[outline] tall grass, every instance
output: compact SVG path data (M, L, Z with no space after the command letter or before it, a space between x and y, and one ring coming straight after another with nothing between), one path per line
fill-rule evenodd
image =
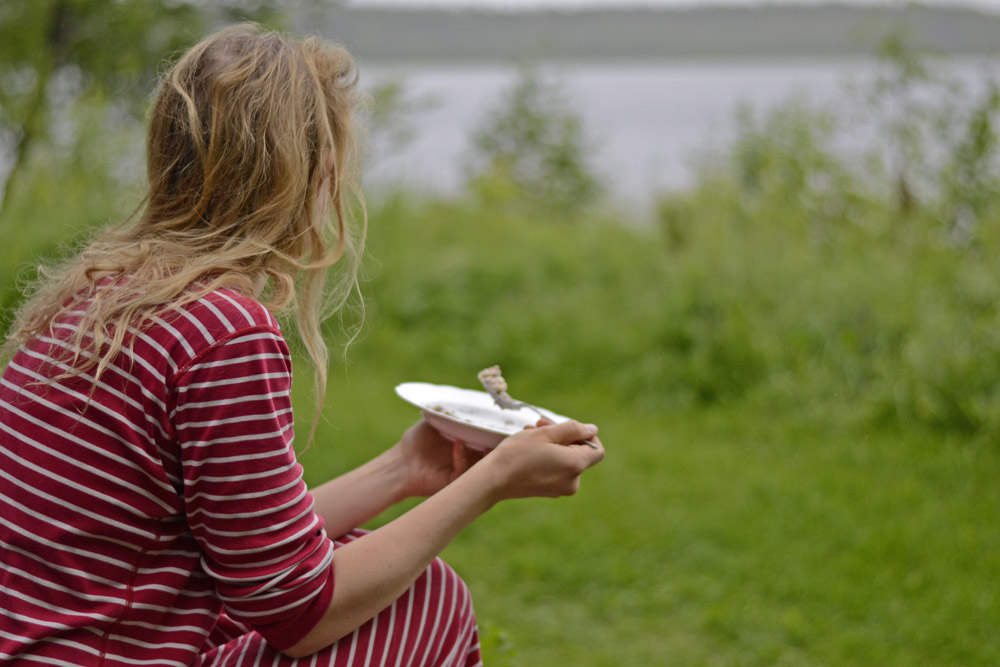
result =
M814 221L794 200L756 202L750 211L744 197L721 182L664 202L660 228L636 229L598 218L569 223L504 215L457 202L417 205L400 196L372 212L368 328L350 356L361 364L370 354L405 377L427 376L468 383L473 369L496 362L518 375L519 389L538 396L560 388L587 385L636 411L683 410L736 402L806 411L816 418L850 419L860 425L929 428L994 439L1000 432L1000 404L996 389L1000 342L997 308L1000 286L992 254L981 248L956 248L935 239L930 229L922 240L906 239L914 230L885 235L825 230L820 240L805 223Z

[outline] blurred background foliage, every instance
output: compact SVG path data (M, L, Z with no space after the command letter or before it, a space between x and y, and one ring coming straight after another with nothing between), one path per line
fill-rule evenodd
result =
M433 349L430 366L411 368L412 377L452 368L461 373L491 360L530 371L529 388L539 392L596 379L628 410L685 410L734 402L806 412L812 418L851 419L862 427L933 428L995 441L1000 435L1000 401L995 380L1000 349L1000 276L995 270L998 247L998 92L993 80L970 84L944 78L932 56L913 51L895 34L886 40L878 76L856 92L850 116L794 99L763 113L745 108L737 111L737 136L727 148L701 156L694 187L661 195L652 222L624 220L601 199L600 180L585 160L586 151L565 110L540 93L536 76L528 70L506 100L479 128L467 196L448 201L428 201L402 192L375 203L371 254L381 261L372 269L370 338L352 352L406 350L394 364L409 365ZM857 126L872 127L891 140L846 155L835 147ZM942 104L941 89L964 101L963 107Z
M466 195L443 201L400 192L374 200L370 297L375 310L368 336L436 349L463 370L493 358L529 368L540 386L570 381L565 369L579 368L579 378L599 376L624 402L656 410L755 398L796 403L841 396L840 403L884 424L929 426L992 438L1000 436L1000 407L992 379L997 361L997 280L993 266L999 244L1000 88L990 79L971 89L937 70L933 59L910 48L900 33L885 40L877 78L860 91L850 117L794 99L762 114L746 107L737 111L737 135L729 147L701 157L693 187L661 195L653 223L619 220L589 162L579 121L561 100L558 87L529 66L474 135ZM0 7L0 162L3 180L0 221L5 239L3 301L7 321L19 295L13 276L89 230L126 214L139 196L143 109L164 57L193 42L209 26L244 17L282 27L282 2L162 3L121 0L13 0ZM406 94L397 81L375 92L370 132L398 131ZM860 116L889 141L849 158L833 147ZM574 336L556 339L560 322L573 322ZM415 240L436 259L406 250ZM455 334L426 326L437 321ZM489 257L465 248L490 248Z
M477 369L498 363L519 397L601 424L611 453L575 506L537 505L531 512L500 508L450 550L476 591L490 664L658 664L667 651L680 664L987 664L1000 660L1000 533L996 525L1000 378L1000 90L994 81L959 82L898 33L884 41L877 77L857 89L846 113L794 99L769 111L739 109L733 142L700 158L691 187L661 194L651 220L629 219L615 207L593 167L577 120L554 86L529 67L475 134L466 190L448 199L398 191L372 196L364 289L368 309L362 334L333 373L317 444L303 455L308 480L317 482L373 455L415 417L390 392L394 383L417 379L472 387ZM126 216L141 196L143 110L161 63L214 25L247 17L282 28L287 3L117 0L5 0L0 6L0 314L6 326L37 261L71 251L93 229ZM406 134L406 82L374 90L371 136ZM864 142L848 155L834 147L858 126L875 127L886 143ZM328 326L331 343L341 343L358 314L348 310ZM308 415L312 399L297 392L296 404Z
M209 27L237 20L254 20L282 28L288 0L178 0L167 2L140 0L6 0L0 6L0 230L8 244L3 256L6 280L34 255L50 256L59 244L123 214L126 206L138 202L137 186L143 169L142 132L146 102L163 62L195 42ZM7 283L0 294L0 307L6 312L18 299L17 290Z
M151 2L140 0L7 0L0 8L0 127L3 133L4 163L8 174L16 178L36 145L53 144L70 151L74 141L82 141L87 133L71 125L74 113L80 107L97 107L114 122L115 116L126 114L141 119L145 97L151 90L163 58L194 42L210 25L241 19L281 24L281 0L225 0L209 3L186 0L171 2ZM11 178L5 179L4 194L12 186Z
M546 80L536 68L522 64L518 78L497 107L487 114L474 134L469 186L486 207L527 206L532 211L558 217L575 216L593 205L601 195L601 184L588 163L588 149L580 120L570 109L557 81Z

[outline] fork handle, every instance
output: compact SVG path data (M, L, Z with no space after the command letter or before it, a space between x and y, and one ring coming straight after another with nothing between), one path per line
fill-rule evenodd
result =
M542 418L551 421L549 417L545 415L535 406L527 403L521 402L517 402L518 407L523 407L528 408L532 410ZM578 443L586 445L596 450L599 449L598 445L588 440L585 440Z

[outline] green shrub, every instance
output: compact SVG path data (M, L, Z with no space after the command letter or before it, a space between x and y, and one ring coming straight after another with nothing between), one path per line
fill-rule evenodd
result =
M570 110L563 92L551 82L544 80L537 69L524 67L512 88L488 114L474 135L470 188L485 204L506 206L524 204L547 215L575 216L595 203L601 193L600 185L587 162L587 149L580 119Z
M885 65L891 71L873 84L865 121L890 136L891 150L851 160L834 150L841 127L835 114L794 100L759 119L747 110L740 111L737 137L730 147L704 161L692 190L662 198L657 212L671 262L702 262L718 293L725 282L736 292L722 307L725 322L754 329L751 335L721 339L727 350L754 352L719 357L724 376L741 378L740 386L772 405L776 403L849 406L848 412L868 422L927 427L994 438L1000 431L1000 397L995 389L1000 342L996 333L1000 308L1000 282L994 269L1000 206L996 126L1000 100L996 85L987 79L965 109L943 113L927 90L959 90L960 83L929 74L919 58L894 41ZM934 162L924 139L935 131L941 140ZM715 324L699 336L705 344L729 328ZM704 279L697 272L677 277L692 288ZM881 118L889 107L909 113ZM905 202L899 198L902 185L909 192Z

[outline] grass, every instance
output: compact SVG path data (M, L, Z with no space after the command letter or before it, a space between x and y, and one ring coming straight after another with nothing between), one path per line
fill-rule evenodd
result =
M368 287L372 307L364 334L351 350L352 365L333 371L318 443L302 457L309 479L318 482L378 452L417 416L391 393L395 383L415 379L474 387L476 369L498 360L522 397L601 425L609 458L587 474L581 493L572 499L519 501L497 507L463 534L444 554L471 586L481 620L488 665L951 665L990 664L1000 659L1000 488L995 484L1000 456L991 435L884 417L864 389L880 389L894 377L874 370L895 360L885 337L914 335L906 310L933 321L954 312L928 310L955 287L928 270L914 274L898 256L858 249L842 261L788 242L780 261L754 252L755 244L716 233L671 256L651 229L632 235L600 222L572 229L572 241L553 242L566 228L503 218L459 204L391 204L374 210L370 244L379 274ZM797 275L777 304L761 286L780 282ZM871 286L859 296L875 321L854 322L859 286ZM525 284L545 284L544 291L532 293ZM408 504L371 524L397 516ZM885 303L903 304L886 315Z
M488 665L775 665L949 665L994 664L1000 657L1000 518L1000 490L995 483L1000 456L995 448L925 434L859 433L783 414L768 415L736 406L663 416L608 411L598 416L609 457L587 475L581 492L571 499L518 501L497 507L455 541L444 555L471 585L484 633ZM302 457L309 476L317 481L374 452L415 415L384 389L352 382L346 395L363 396L329 416L343 428ZM588 404L589 397L565 397L567 409ZM359 415L340 423L340 413Z

